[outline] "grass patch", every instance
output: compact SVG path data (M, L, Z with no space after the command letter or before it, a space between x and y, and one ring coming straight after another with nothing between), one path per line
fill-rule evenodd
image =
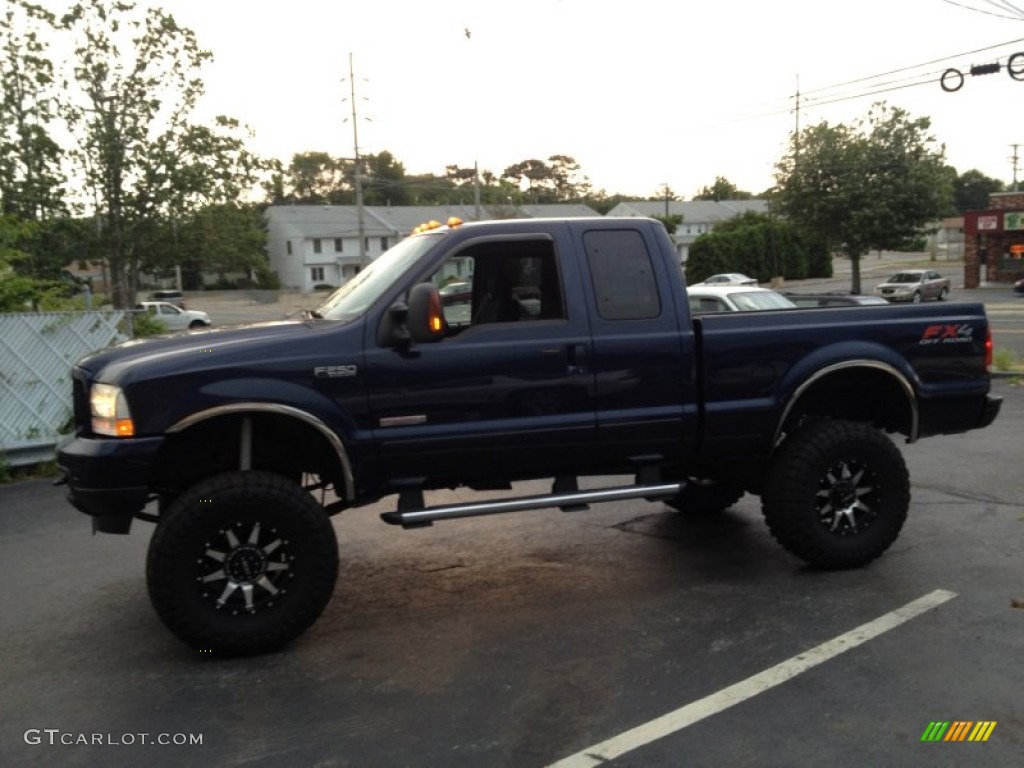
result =
M992 366L994 370L1001 372L1007 372L1013 370L1017 367L1017 361L1016 356L1012 350L1005 348L999 348L994 350L993 355L993 361Z
M22 466L12 467L4 455L0 452L0 485L10 484L22 481L38 479L54 478L59 475L59 470L55 460Z

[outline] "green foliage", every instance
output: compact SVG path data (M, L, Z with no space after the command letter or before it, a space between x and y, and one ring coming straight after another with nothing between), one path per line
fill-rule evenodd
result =
M994 370L1001 372L1007 372L1013 370L1017 365L1017 360L1013 350L1003 347L994 349L992 366Z
M100 246L109 269L115 306L122 307L133 304L142 254L161 236L161 231L209 205L234 201L254 184L264 164L245 149L246 133L235 120L218 116L211 125L197 125L189 120L204 89L199 70L213 54L199 48L193 31L178 26L173 17L158 7L141 8L114 0L91 0L70 6L57 28L74 46L66 93L75 95L60 104L74 143L69 152L86 184L88 194L99 202Z
M276 272L271 270L268 264L260 264L255 268L256 280L256 287L261 289L270 290L281 290L281 282L279 277Z
M574 158L566 155L551 155L546 162L538 159L529 159L507 167L502 174L502 179L513 185L519 185L525 178L527 187L523 192L526 202L534 204L546 204L577 201L585 198L591 193L591 185L589 179L581 173L580 167Z
M831 276L831 260L825 250L811 241L789 222L766 215L748 211L742 215L722 223L711 232L698 237L691 247L686 265L687 282L692 283L698 282L713 274L724 272L741 272L764 282L781 275L789 279Z
M719 176L711 187L706 186L692 199L697 200L716 201L733 200L748 200L753 198L752 193L740 190L726 178Z
M51 136L51 126L55 119L58 95L53 64L46 56L46 45L41 35L52 25L53 17L42 8L21 0L8 0L4 14L0 21L0 169L0 209L5 214L13 214L28 220L42 219L64 211L62 184L65 180L61 167L61 149Z
M989 196L993 193L1004 192L1005 186L1002 181L990 178L978 170L972 169L957 176L953 181L954 197L954 207L957 213L962 214L968 211L977 210L984 210L989 208Z
M131 313L130 321L126 321L121 331L135 338L143 338L167 333L168 329L165 323L153 315L147 312L138 311Z
M655 215L654 218L662 223L669 234L673 234L677 231L678 227L683 221L683 215L674 214L676 215L661 216Z
M949 213L952 199L953 171L944 163L944 151L927 132L930 125L928 118L911 119L905 111L882 104L874 104L867 117L852 126L821 124L804 129L795 139L790 153L777 164L777 186L772 202L774 211L787 217L812 237L848 254L853 267L853 292L860 292L859 256L871 250L893 249L919 234L923 226Z

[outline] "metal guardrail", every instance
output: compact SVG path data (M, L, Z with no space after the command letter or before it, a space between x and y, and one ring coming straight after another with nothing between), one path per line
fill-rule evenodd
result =
M71 429L72 407L71 367L77 359L88 353L129 338L120 328L127 312L119 310L105 311L22 313L0 314L0 459L14 467L53 459L56 443Z

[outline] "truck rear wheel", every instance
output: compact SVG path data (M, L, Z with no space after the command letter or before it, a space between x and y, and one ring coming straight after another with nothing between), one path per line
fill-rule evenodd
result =
M721 512L735 504L744 494L744 488L732 484L707 480L700 478L688 478L687 483L679 493L672 497L665 500L665 504L680 512L705 515L710 515Z
M877 558L896 540L905 521L910 500L909 477L901 452L887 436L869 425L856 422L821 420L805 426L784 443L770 466L762 497L764 516L773 536L788 551L820 569L842 569L860 566Z
M308 493L281 476L266 471L229 472L206 479L180 494L167 509L150 542L147 564L147 582L151 602L162 621L180 639L197 650L227 655L253 654L274 650L299 636L319 617L333 593L338 571L337 540L327 515Z

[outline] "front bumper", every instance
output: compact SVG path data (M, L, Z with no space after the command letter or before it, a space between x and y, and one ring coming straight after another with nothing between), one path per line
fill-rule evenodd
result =
M116 533L128 533L134 516L143 509L149 499L148 481L155 458L164 441L163 437L125 439L88 437L71 437L57 448L57 462L68 484L67 499L77 509L93 517L93 532Z

